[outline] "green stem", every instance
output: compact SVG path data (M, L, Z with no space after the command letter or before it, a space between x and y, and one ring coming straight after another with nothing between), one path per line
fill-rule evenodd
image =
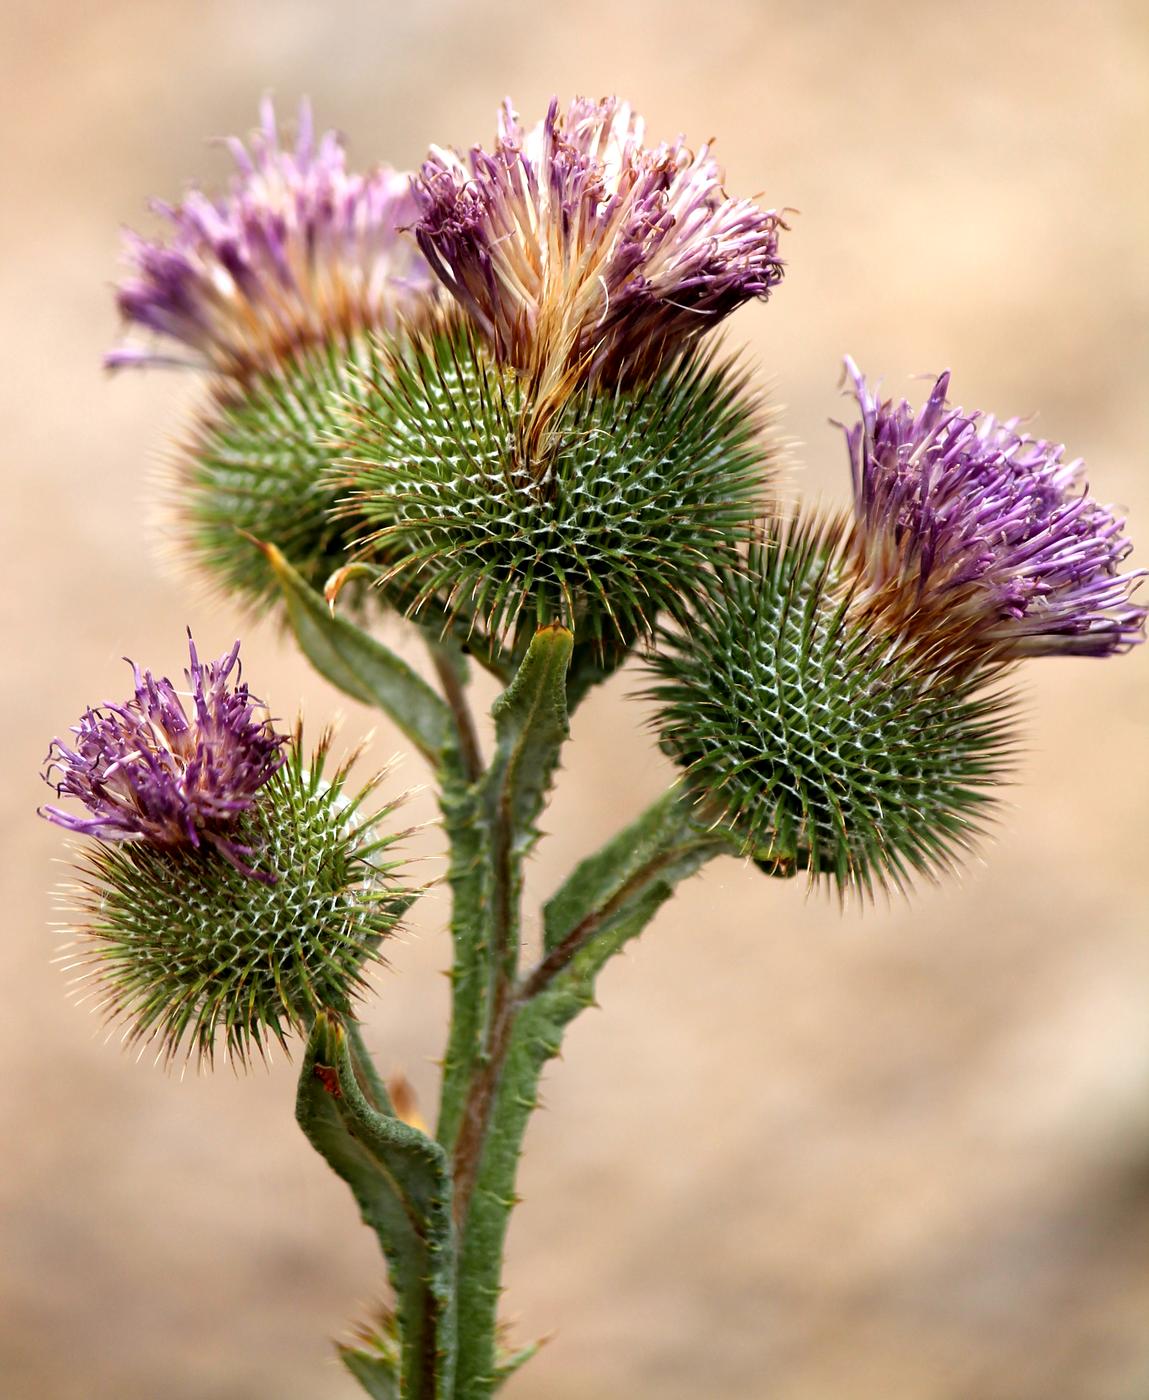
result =
M276 551L268 549L297 637L312 663L342 689L388 713L435 767L450 854L449 879L452 895L452 1018L444 1060L437 1143L399 1121L353 1023L323 1012L316 1018L300 1083L299 1120L312 1142L350 1186L383 1248L397 1293L397 1334L380 1335L374 1346L344 1348L344 1361L372 1395L427 1400L485 1400L525 1356L497 1357L496 1328L504 1243L522 1141L545 1063L558 1052L565 1027L593 999L595 978L607 960L643 929L677 884L726 847L724 840L699 826L689 803L673 790L572 873L543 910L544 948L537 966L518 976L523 865L538 838L537 826L568 731L568 708L614 668L575 644L569 630L541 627L493 710L496 746L486 768L466 695L466 662L455 642L429 639L441 695L372 637L332 613Z
M538 1103L539 1082L544 1065L558 1053L566 1026L584 1007L593 1004L595 979L605 962L643 929L680 881L729 848L723 839L696 827L688 805L675 790L659 801L594 856L580 864L544 910L545 948L538 965L517 983L495 1025L484 1076L485 1119L474 1162L466 1212L455 1211L460 1243L457 1304L459 1322L456 1400L487 1400L499 1380L495 1338L505 1236L515 1195L517 1165L529 1116Z
M487 918L485 840L480 784L485 769L472 713L465 691L467 661L456 646L426 634L427 646L457 733L456 761L441 765L440 807L450 852L448 879L452 894L452 1014L444 1063L437 1137L448 1152L453 1152L461 1123L467 1091L482 1049L482 1026L486 1010Z
M453 717L458 743L458 757L464 779L469 784L476 783L483 774L483 760L473 716L466 692L466 659L455 644L434 639L427 633L426 644L444 697Z
M456 1224L461 1228L468 1211L483 1142L488 1128L492 1098L501 1068L513 981L517 966L521 912L521 862L514 857L512 831L506 801L497 792L488 824L491 884L486 987L481 1049L467 1092L463 1115L453 1154L454 1205Z
M437 1138L448 1153L454 1154L468 1092L482 1049L482 1033L486 1010L489 940L488 869L485 826L478 787L445 781L439 802L450 849L448 876L452 899L451 933L453 952L451 973L452 1003L450 1027L443 1064Z
M460 1102L457 1076L444 1083L444 1106L453 1116L440 1120L440 1140L452 1149L456 1220L460 1229L465 1221L503 1054L502 1044L518 962L523 862L538 838L536 823L543 808L567 733L566 686L574 638L567 629L549 625L536 633L511 684L494 704L495 750L489 770L472 790L477 802L472 814L476 829L466 835L479 841L484 884L471 911L480 925L474 930L478 953L470 1002L455 1009L468 1021L470 1073Z

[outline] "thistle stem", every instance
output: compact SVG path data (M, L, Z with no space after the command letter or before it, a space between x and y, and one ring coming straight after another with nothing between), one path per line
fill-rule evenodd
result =
M477 782L485 770L473 714L467 696L461 670L461 657L445 644L428 637L427 646L443 695L452 714L458 738L459 758L467 783Z
M579 865L545 908L546 951L534 968L522 978L499 980L501 1002L492 1012L485 1052L469 1088L465 1115L453 1160L456 1229L458 1241L457 1305L459 1322L456 1400L487 1400L499 1380L495 1338L505 1236L515 1195L518 1160L530 1115L538 1103L539 1080L546 1063L558 1053L566 1025L593 1000L595 977L612 955L640 933L680 881L729 848L726 840L696 825L690 801L673 789L593 856Z
M490 951L488 1009L481 1051L468 1093L453 1163L455 1221L460 1232L464 1227L490 1117L491 1108L502 1067L514 1011L512 992L517 965L520 921L519 899L521 880L514 855L513 825L508 803L501 798L496 802L491 834L492 893L490 907Z

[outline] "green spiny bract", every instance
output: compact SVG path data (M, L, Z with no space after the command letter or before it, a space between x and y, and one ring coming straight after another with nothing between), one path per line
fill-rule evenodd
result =
M320 1007L344 1011L365 987L368 968L380 960L380 942L393 931L411 897L392 876L398 864L383 857L399 836L376 830L396 805L366 816L360 806L377 786L378 777L352 796L345 793L348 763L326 778L322 775L330 740L326 735L306 766L297 729L283 767L262 787L257 802L234 823L234 838L250 848L255 877L241 872L212 846L164 848L140 841L97 844L83 853L75 905L77 950L72 963L94 987L100 1008L126 1027L125 1040L143 1045L154 1041L168 1062L185 1053L210 1063L221 1038L228 1058L242 1064L307 1024Z
M661 707L654 721L664 748L686 768L686 781L703 812L728 829L742 851L774 874L803 869L836 882L840 892L905 886L915 872L931 876L952 865L983 831L993 803L991 789L1007 775L1012 744L1011 699L994 684L1001 670L953 673L855 617L842 567L844 523L773 526L752 550L744 570L725 570L710 597L695 606L686 630L664 634L651 664L657 680L650 694Z
M759 405L748 393L741 369L704 352L676 358L640 393L580 388L546 411L544 427L526 379L495 364L468 329L442 325L384 359L383 372L367 376L348 405L353 427L343 467L353 493L344 508L376 531L361 552L376 561L384 588L400 583L414 596L407 610L415 616L442 609L464 633L470 628L506 640L556 621L608 652L651 632L657 614L679 615L709 563L731 558L760 511L771 456L762 438Z
M376 349L359 339L309 349L238 388L222 381L209 404L200 413L188 441L179 451L173 501L183 552L227 595L239 595L256 614L270 609L280 598L276 577L254 541L275 544L309 584L320 592L331 575L351 562L348 522L331 517L338 496L328 474L338 452L340 391L376 357Z

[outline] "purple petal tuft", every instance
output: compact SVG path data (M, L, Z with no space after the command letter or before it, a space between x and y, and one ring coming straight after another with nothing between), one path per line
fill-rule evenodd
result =
M468 166L454 153L433 147L415 183L421 214L416 236L432 268L485 334L501 360L534 375L548 388L570 374L612 385L634 383L648 376L664 358L710 329L748 298L766 298L783 276L777 247L780 215L726 195L708 144L693 154L680 139L651 148L644 146L644 124L627 103L613 97L597 102L577 97L563 114L554 98L540 124L525 132L508 99L500 111L494 152L471 149Z
M62 827L107 841L138 838L162 847L211 845L242 872L264 880L274 879L250 868L251 849L228 839L227 828L254 803L258 791L282 765L284 737L275 732L269 719L255 714L263 705L240 680L239 643L214 663L201 664L189 632L188 692L182 696L171 683L133 666L135 694L123 704L108 703L87 710L73 729L74 748L57 739L50 746L45 780L60 797L78 798L90 815L77 815L49 805L40 814Z
M906 623L925 637L1010 658L1045 654L1111 655L1144 640L1147 609L1131 598L1143 571L1121 572L1120 565L1131 547L1122 534L1124 519L1087 496L1081 460L1063 461L1064 447L1017 432L1018 419L1004 421L948 405L949 373L941 374L919 413L906 402L879 401L849 358L845 366L861 411L861 421L845 431L852 464L856 522L853 553L860 602L896 625Z
M156 200L152 208L171 226L167 241L150 241L128 230L124 245L131 272L117 288L118 306L125 322L185 347L190 354L175 355L130 343L117 346L104 357L107 368L154 364L192 365L242 379L271 368L298 349L371 329L390 329L400 317L419 316L432 293L434 281L407 228L418 214L407 175L379 165L363 175L347 171L343 144L333 131L315 138L309 103L301 103L294 148L281 144L272 103L264 101L260 126L247 146L236 137L225 140L236 169L228 195L215 200L194 189L175 207Z

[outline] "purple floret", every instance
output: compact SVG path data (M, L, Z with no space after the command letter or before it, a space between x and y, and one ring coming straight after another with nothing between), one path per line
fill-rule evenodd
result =
M260 789L282 765L284 737L276 734L268 717L257 715L263 704L240 680L239 643L215 662L201 664L189 632L190 666L185 673L190 690L183 697L167 678L157 679L133 664L135 695L121 705L109 703L87 710L73 729L74 748L56 738L50 747L45 779L60 797L78 798L90 815L77 815L49 805L40 814L63 828L108 841L137 838L162 848L212 846L242 873L269 881L275 877L251 869L251 849L228 838L228 828L252 806ZM192 714L184 707L190 697Z
M315 138L309 104L301 103L294 149L281 146L273 105L264 101L260 127L247 147L236 137L226 141L236 169L228 196L216 199L194 189L176 206L156 201L152 207L171 226L167 240L151 240L127 231L124 250L132 272L118 287L117 302L125 321L179 347L168 353L149 343L119 345L104 357L109 368L148 364L192 365L240 378L269 369L297 350L365 330L389 330L401 319L420 315L435 284L408 228L417 215L408 175L379 165L363 175L348 171L341 139L332 131Z
M1122 534L1124 519L1087 496L1081 459L1063 461L1064 447L1017 432L1018 423L948 405L949 372L939 376L923 408L917 414L907 402L879 401L849 358L845 366L861 410L861 422L845 431L852 464L855 507L854 563L858 576L858 601L922 632L939 631L956 643L990 649L1009 658L1046 654L1110 655L1144 640L1147 609L1131 599L1143 571L1120 572L1131 547Z
M501 361L546 380L568 373L612 385L639 382L670 353L693 341L750 298L765 298L783 277L778 251L779 214L724 194L722 173L705 144L693 155L681 138L652 148L644 147L644 123L625 102L613 97L597 102L577 97L563 114L554 98L543 121L525 132L508 99L501 110L493 154L473 147L467 165L454 153L433 147L414 186L422 214L416 236L432 268L488 338Z

